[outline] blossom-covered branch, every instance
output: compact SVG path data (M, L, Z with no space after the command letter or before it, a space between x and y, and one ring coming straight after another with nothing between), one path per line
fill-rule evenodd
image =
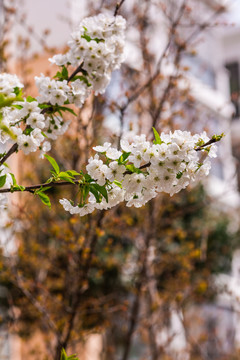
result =
M34 78L40 95L35 98L30 96L23 98L23 85L16 75L0 74L0 143L13 144L7 152L0 155L0 206L4 206L7 202L4 193L19 191L27 191L39 196L43 203L50 207L51 203L46 191L55 186L72 185L79 187L79 198L73 200L61 199L60 202L66 210L73 214L85 215L92 212L96 209L108 209L124 201L127 206L141 207L161 192L169 193L171 196L207 175L211 166L208 157L216 157L216 146L212 144L220 140L223 135L214 136L210 140L205 133L193 135L189 132L178 130L168 134L164 133L159 134L153 127L155 138L154 142L149 142L144 134L129 139L123 138L120 142L120 151L108 143L92 148L98 153L89 159L86 168L86 172L73 170L61 171L55 160L49 156L45 155L53 167L52 176L44 183L25 187L18 185L14 175L9 170L5 162L14 152L21 150L26 154L40 150L41 159L51 148L50 140L55 140L67 130L69 123L63 121L62 112L68 112L75 114L70 104L80 108L93 90L96 95L104 92L110 80L112 71L119 68L124 58L124 38L125 20L120 16L106 16L102 14L95 17L84 19L77 30L72 33L72 38L69 42L69 51L65 54L54 55L49 61L61 67L52 80L44 75ZM205 151L208 156L203 160L198 151Z

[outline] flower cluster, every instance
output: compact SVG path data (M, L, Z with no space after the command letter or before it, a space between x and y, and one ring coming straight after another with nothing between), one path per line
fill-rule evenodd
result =
M42 132L45 131L46 133L48 128L45 116L41 113L42 111L37 101L32 101L32 99L28 101L21 99L21 101L13 101L10 106L6 106L2 107L2 118L0 132L0 143L12 142L18 144L18 149L23 151L26 154L28 154L35 151L43 146L46 146L47 142ZM25 129L22 128L21 124L25 124ZM0 75L1 80L2 75Z
M110 80L112 71L118 68L123 60L125 20L120 16L112 16L100 15L84 19L79 26L78 30L73 33L69 43L70 51L64 55L55 55L50 61L61 67L61 71L57 72L56 76L52 79L43 75L34 78L40 95L35 99L30 97L26 99L22 98L22 90L23 86L16 75L0 74L0 113L1 117L0 130L0 143L12 142L17 144L18 148L26 154L40 149L40 157L51 148L50 142L45 138L55 140L67 130L70 121L64 122L62 118L62 111L68 111L74 113L72 109L65 106L69 104L73 104L78 107L82 106L86 99L93 90L96 94L104 92ZM78 68L69 76L68 71L73 65Z
M126 25L125 19L120 16L113 17L102 14L99 14L98 16L86 18L81 22L77 30L71 34L72 39L68 43L70 49L65 55L59 54L54 56L50 61L60 66L68 64L75 66L77 66L82 63L82 69L84 77L76 79L79 80L73 91L75 91L77 96L82 86L82 95L87 89L86 84L92 89L94 90L96 95L104 92L110 80L112 71L119 68L124 59L124 33Z
M1 189L5 189L9 188L13 185L13 181L12 177L9 172L6 166L2 165L0 167L0 185ZM7 204L7 196L4 194L0 194L0 209L2 208L6 208Z
M16 75L6 74L8 73L2 73L0 77L0 95L6 98L14 98L16 97L16 93L15 89L18 88L23 88L23 84L21 83Z
M163 133L159 136L155 130L156 140L152 143L147 141L145 135L136 136L131 144L126 140L121 140L121 152L112 147L110 143L106 143L102 146L98 146L92 149L99 153L89 159L86 168L90 181L96 183L98 188L103 195L100 199L94 191L90 191L90 195L87 201L74 206L73 202L66 199L59 200L64 208L72 214L78 214L81 216L93 212L94 209L108 209L125 200L127 206L141 207L154 197L160 192L164 192L172 195L187 187L188 185L200 180L204 176L208 175L211 165L207 157L201 160L203 150L210 157L216 157L216 145L211 145L206 149L202 147L202 151L196 151L199 145L206 143L210 140L205 133L193 135L190 132L177 130L172 133L167 134ZM103 191L105 189L107 196Z

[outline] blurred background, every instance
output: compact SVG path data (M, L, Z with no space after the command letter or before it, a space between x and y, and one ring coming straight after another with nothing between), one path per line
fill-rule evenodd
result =
M126 46L126 60L120 70L115 72L106 93L97 97L91 96L75 118L68 117L72 122L68 132L53 144L51 154L63 168L83 169L94 145L109 141L117 146L122 136L144 133L152 140L152 125L160 132L178 129L196 132L206 131L210 136L224 132L225 136L220 144L218 157L213 161L210 176L206 181L171 197L162 193L141 209L126 208L123 204L105 212L96 212L83 218L67 215L57 201L64 196L74 199L76 190L52 189L50 195L53 204L51 212L30 194L11 197L10 212L1 212L0 297L0 360L59 360L62 346L69 353L77 353L80 360L213 360L217 359L236 360L240 358L240 234L239 230L240 180L240 1L228 0L124 0L119 13L127 19ZM2 72L17 73L24 84L26 95L37 96L33 77L42 73L53 76L57 69L47 61L54 54L66 51L70 34L84 17L104 12L113 14L117 2L112 0L44 0L40 2L27 0L0 0L0 66ZM11 167L17 173L18 183L26 185L44 181L49 173L49 166L35 154L26 157L19 153L12 156Z

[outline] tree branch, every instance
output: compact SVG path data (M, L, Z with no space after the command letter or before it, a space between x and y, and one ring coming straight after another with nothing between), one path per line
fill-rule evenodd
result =
M73 185L79 185L79 180L73 180L73 182L63 181L59 182L55 182L39 184L28 186L24 187L24 190L18 189L14 190L11 188L4 189L0 189L0 193L6 193L20 191L25 192L29 192L33 193L36 190L41 188L52 187L62 186Z
M67 81L68 82L69 82L73 79L75 75L82 71L83 67L83 61L75 70L69 77Z
M18 189L13 190L12 188L0 189L0 193L7 193L19 191L25 192L29 192L33 193L36 190L41 188L52 187L65 186L74 185L78 185L79 187L79 180L73 180L73 182L63 181L59 182L55 182L39 184L27 186L22 190L17 188ZM217 137L214 137L207 142L201 145L194 149L196 151L200 151L204 149L204 148L208 146L221 140ZM140 170L142 170L149 167L152 164L149 162L139 167ZM124 172L124 175L131 175L132 173L133 172L128 170Z
M214 137L211 139L206 143L203 143L205 144L198 146L200 147L195 148L195 151L201 151L203 148L208 146L221 140L219 139L221 138L216 138Z
M14 144L13 144L11 148L8 151L2 158L0 161L0 166L14 153L16 152L18 148L18 144L16 143Z
M114 16L115 18L118 14L118 12L120 8L124 2L126 0L122 0L118 3L117 4L114 12Z

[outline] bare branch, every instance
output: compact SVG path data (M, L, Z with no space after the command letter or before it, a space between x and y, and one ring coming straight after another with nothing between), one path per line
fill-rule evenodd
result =
M126 0L122 0L118 3L117 3L114 13L115 18L117 16L120 9L120 8L124 2Z

